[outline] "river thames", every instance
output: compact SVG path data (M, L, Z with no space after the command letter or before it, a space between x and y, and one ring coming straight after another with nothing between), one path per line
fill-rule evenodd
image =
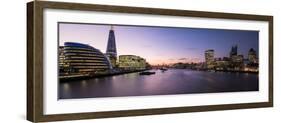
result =
M248 73L215 72L199 71L183 69L170 69L164 72L160 70L150 70L157 73L150 75L139 75L139 73L132 73L120 75L106 77L100 78L96 78L84 80L76 80L64 82L59 82L59 99L72 99L85 98L108 97L137 96L156 95L184 94L207 93L228 92L251 91L258 91L259 85L258 78L258 74Z

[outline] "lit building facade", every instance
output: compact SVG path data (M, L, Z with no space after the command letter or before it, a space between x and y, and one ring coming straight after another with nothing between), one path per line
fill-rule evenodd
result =
M237 56L232 56L232 62L237 63L243 63L244 57L243 55L235 55Z
M113 28L113 26L111 26L111 28L109 32L108 42L107 44L106 55L109 59L112 66L114 68L116 67L117 57L117 50L116 45L115 36Z
M227 57L219 58L214 58L214 50L210 49L205 51L205 62L203 66L200 66L196 68L202 69L222 71L235 71L254 72L258 72L259 70L258 65L259 67L258 61L257 54L255 50L251 48L248 53L248 57L246 59L242 54L238 54L238 47L239 46L236 45L232 46L229 55L231 56Z
M248 53L248 59L250 63L257 63L257 56L256 51L252 48L251 48Z
M60 46L58 50L59 55L58 59L59 57L59 70L60 74L63 74L67 72L68 71L66 71L69 66L66 62L65 64L64 46Z
M216 58L215 61L215 69L218 70L227 70L227 69L229 65L229 58L225 57L223 58Z
M210 69L214 68L215 64L214 66L214 50L212 49L208 50L206 50L205 53L205 58L206 66L209 70Z
M230 58L231 60L229 68L230 67L229 69L237 71L241 70L244 66L244 56L242 55L238 55L238 46L236 45L234 46L232 46L230 53Z
M147 63L145 59L138 56L132 55L120 55L119 58L119 68L126 70L142 70L146 69Z
M87 74L89 75L97 73L101 73L106 72L111 69L111 65L107 57L101 52L97 49L86 44L77 43L71 42L65 42L64 45L63 49L64 59L62 62L61 59L59 64L61 64L63 61L63 64L67 65L67 68L64 68L67 74Z

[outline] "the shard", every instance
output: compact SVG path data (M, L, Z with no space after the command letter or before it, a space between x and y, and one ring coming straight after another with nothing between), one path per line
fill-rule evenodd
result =
M109 32L109 36L107 45L106 54L108 57L110 61L113 68L116 67L117 53L116 44L114 30L113 31L113 26L111 26L111 28Z

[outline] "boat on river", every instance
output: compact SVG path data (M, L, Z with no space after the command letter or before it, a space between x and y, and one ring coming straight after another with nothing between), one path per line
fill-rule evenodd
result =
M140 72L139 75L151 75L156 73L157 72L143 71L145 72Z
M167 68L160 68L161 71L164 72L168 70Z

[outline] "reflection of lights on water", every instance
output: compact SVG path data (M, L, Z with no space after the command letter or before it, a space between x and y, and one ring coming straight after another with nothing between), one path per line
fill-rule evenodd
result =
M97 78L95 78L93 82L96 84L100 83L99 82L99 79Z
M70 89L70 87L68 83L65 83L63 84L63 88L65 91L69 91Z
M139 72L135 73L130 73L122 75L122 77L130 79L135 78L137 75L138 77Z
M87 85L87 83L84 79L82 82L82 87L86 87Z

